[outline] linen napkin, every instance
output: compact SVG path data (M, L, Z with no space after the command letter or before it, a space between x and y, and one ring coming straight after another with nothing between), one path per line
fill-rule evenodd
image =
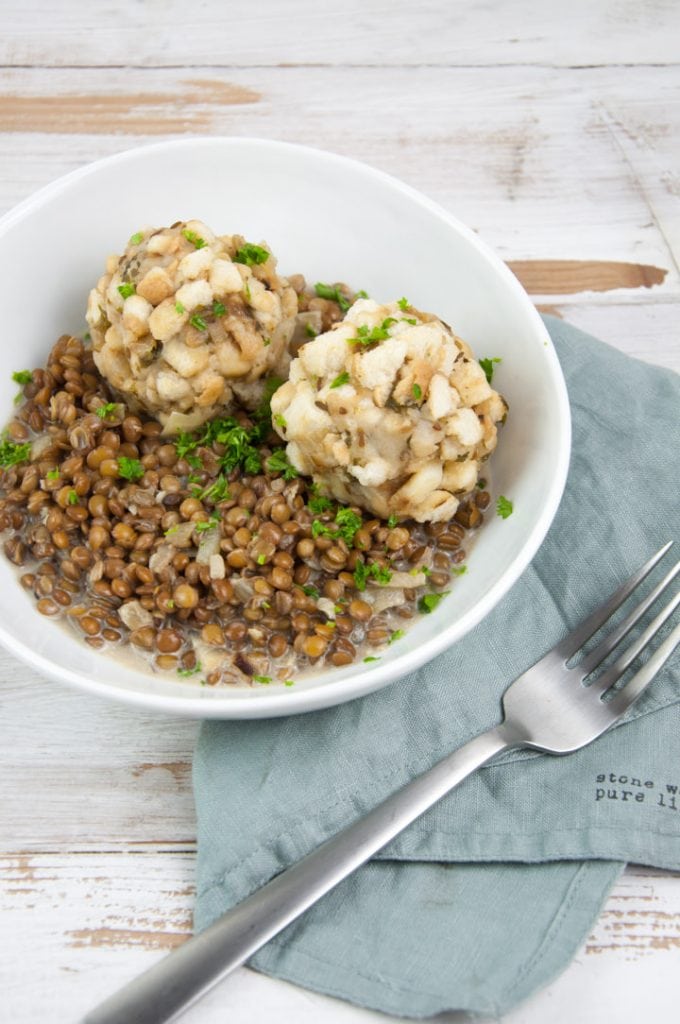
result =
M566 491L554 523L532 564L490 615L464 639L423 668L379 692L329 710L265 721L206 723L202 729L193 765L199 837L195 927L200 929L446 753L500 720L500 696L508 686L667 539L680 539L678 503L680 380L672 373L638 362L554 318L546 318L567 382L573 419L573 451ZM523 751L509 753L476 773L251 959L252 967L310 988L399 1016L423 1017L450 1010L499 1015L554 977L579 949L626 860L680 869L680 657L676 654L623 722L589 747L562 759Z

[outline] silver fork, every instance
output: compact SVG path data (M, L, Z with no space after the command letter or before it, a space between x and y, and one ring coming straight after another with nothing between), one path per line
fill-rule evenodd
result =
M646 612L680 571L679 561L644 599L575 666L568 664L588 640L594 636L670 548L669 542L567 637L510 685L503 696L503 723L478 736L456 750L256 892L88 1014L82 1024L161 1024L174 1018L362 864L481 765L503 751L521 746L561 756L579 749L600 736L631 707L680 643L680 624L676 625L643 666L619 688L612 689L680 603L680 589L629 647L589 685L583 685Z

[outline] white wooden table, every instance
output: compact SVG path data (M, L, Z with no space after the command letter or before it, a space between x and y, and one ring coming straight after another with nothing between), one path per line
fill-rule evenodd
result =
M153 0L102 5L76 0L2 0L0 47L0 213L58 175L99 157L148 141L190 133L254 135L312 144L360 158L417 186L475 228L512 266L537 304L636 356L680 370L680 201L680 6L665 0L469 1L346 0L342 5L315 0L260 0L255 4ZM196 842L189 767L198 724L146 715L57 688L2 654L0 722L0 1020L17 1024L71 1021L189 934ZM612 895L586 944L563 976L504 1019L507 1024L677 1021L680 986L680 879L672 874L630 867ZM299 1024L358 1024L389 1019L241 969L186 1015L187 1024L242 1023L272 1019Z

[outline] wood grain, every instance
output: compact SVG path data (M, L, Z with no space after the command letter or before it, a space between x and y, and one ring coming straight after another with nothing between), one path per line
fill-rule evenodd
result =
M60 134L88 134L165 135L169 133L201 132L210 129L212 122L211 108L253 103L260 99L260 94L253 89L223 81L200 79L180 83L175 92L127 92L62 95L55 101L55 95L19 96L0 93L0 124L4 132L40 132Z
M146 3L85 4L77 0L61 0L57 6L47 0L3 0L4 24L12 27L0 37L0 62L7 65L95 66L192 66L364 65L390 67L429 65L495 67L505 65L548 65L579 68L601 65L678 64L677 40L680 32L677 4L663 0L618 3L572 0L565 18L552 3L538 4L530 0L485 3L474 0L463 5L444 0L422 0L416 7L408 0L346 0L340 5L307 0L258 0L257 8L237 8L232 4L209 2L196 7L179 0L150 0Z
M608 261L545 260L523 260L519 261L508 261L508 266L531 295L571 295L583 292L600 292L621 289L651 288L663 283L668 273L668 269L642 264Z

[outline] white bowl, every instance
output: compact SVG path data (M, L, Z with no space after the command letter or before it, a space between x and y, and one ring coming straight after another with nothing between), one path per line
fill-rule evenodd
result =
M134 705L193 717L230 718L272 717L330 706L376 690L417 668L461 638L487 614L514 583L538 549L555 514L564 487L570 452L570 415L564 381L549 335L523 289L502 262L464 225L415 190L367 166L323 151L266 140L239 138L191 138L142 147L97 162L65 176L21 204L0 221L0 299L4 337L0 373L0 420L10 419L15 388L11 372L42 365L52 344L62 332L83 333L87 293L102 272L106 255L121 251L130 235L146 224L167 225L181 219L200 218L219 233L240 233L253 240L265 239L277 255L281 273L303 272L309 282L342 280L384 302L406 295L415 306L438 314L471 344L477 356L502 358L493 381L509 402L510 413L489 467L495 495L502 494L514 501L514 514L505 520L489 514L468 555L468 573L456 579L451 595L431 614L422 617L374 663L317 672L287 688L216 689L140 671L92 649L35 610L33 598L20 587L14 567L0 557L0 641L19 658L53 680Z

